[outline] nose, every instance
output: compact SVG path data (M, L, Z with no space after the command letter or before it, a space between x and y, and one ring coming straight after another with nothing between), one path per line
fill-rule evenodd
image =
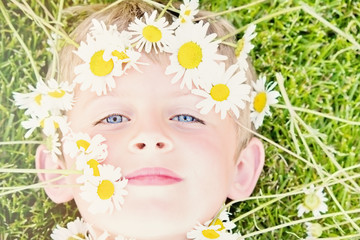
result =
M163 153L171 151L173 149L173 145L172 141L165 136L157 133L153 133L147 132L149 133L141 133L141 134L137 136L129 142L129 150L134 153L157 152L163 152Z

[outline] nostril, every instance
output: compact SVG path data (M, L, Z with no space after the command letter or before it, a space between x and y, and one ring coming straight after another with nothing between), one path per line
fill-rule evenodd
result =
M156 145L157 147L161 149L164 148L165 144L162 142L158 142Z
M138 149L144 149L146 145L145 143L137 143L136 146Z

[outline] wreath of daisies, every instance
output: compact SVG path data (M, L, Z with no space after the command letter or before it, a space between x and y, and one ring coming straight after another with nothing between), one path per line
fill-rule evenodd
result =
M226 68L224 61L227 57L218 53L219 41L215 33L207 34L209 23L193 22L195 16L198 12L199 0L185 0L180 7L179 16L171 25L155 10L150 14L145 13L143 17L130 23L127 31L118 32L116 25L108 26L95 18L85 40L74 53L84 62L74 68L76 76L72 85L65 82L58 83L54 78L46 82L39 80L35 87L29 86L30 93L14 93L15 104L29 116L29 120L22 122L22 126L28 130L24 137L28 138L36 128L41 128L46 138L47 151L51 153L53 162L59 161L61 143L65 154L76 159L76 169L81 173L77 179L81 191L80 196L90 203L89 211L93 214L120 211L127 194L126 188L127 180L122 176L120 168L103 163L107 156L106 139L100 135L91 137L85 133L74 133L69 126L65 113L74 105L74 87L79 84L81 90L90 90L100 96L107 93L117 86L114 78L125 74L127 70L133 68L139 72L143 63L139 62L142 52L167 52L170 56L170 64L166 69L165 74L172 75L171 83L175 83L181 80L180 87L190 89L192 94L205 98L196 105L202 115L214 109L223 120L230 112L238 118L248 102L251 111L250 118L256 129L262 125L264 117L271 115L270 106L276 103L280 94L274 90L276 83L266 83L266 77L260 77L252 86L248 85L245 71L249 68L246 60L254 46L250 41L256 36L255 25L250 25L234 50L237 57L237 63ZM199 224L187 234L187 239L239 239L240 235L231 231L236 225L229 220L229 213L222 209L215 218L203 224ZM52 235L52 239L105 239L109 236L106 232L100 236L95 236L90 226L82 220L77 219L63 227L57 226ZM310 211L317 213L326 211L325 198L320 189L316 194L313 188L305 192L310 196L299 208L299 216ZM122 235L115 239L125 239Z

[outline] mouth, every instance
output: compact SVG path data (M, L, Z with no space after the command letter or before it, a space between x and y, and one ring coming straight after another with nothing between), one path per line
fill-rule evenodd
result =
M168 185L175 184L184 180L172 171L168 169L164 168L154 167L156 168L142 168L131 173L125 176L126 179L128 179L128 184L137 185Z

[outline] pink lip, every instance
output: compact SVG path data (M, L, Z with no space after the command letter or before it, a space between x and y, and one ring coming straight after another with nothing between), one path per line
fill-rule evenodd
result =
M182 179L172 171L168 169L164 168L160 168L156 167L158 168L143 168L135 171L129 174L125 177L128 181L129 184L138 185L168 185L177 183L183 180Z

